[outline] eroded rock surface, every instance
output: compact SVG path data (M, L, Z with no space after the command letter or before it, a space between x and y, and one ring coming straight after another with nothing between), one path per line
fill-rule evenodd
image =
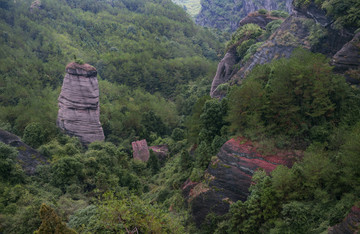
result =
M143 139L143 140L132 142L133 156L134 159L141 160L141 161L146 162L149 160L150 155L148 145L146 139Z
M261 14L257 12L252 12L240 21L238 27L240 27L247 24L255 24L262 28L263 29L265 29L266 25L272 21L275 20L280 19L282 18L274 17L270 16L272 15L266 14Z
M45 157L38 152L37 151L21 141L21 139L17 136L9 132L0 129L0 142L2 142L13 147L16 147L19 153L17 157L17 161L22 167L26 174L31 175L35 174L36 168L39 165L47 164L48 163Z
M218 86L229 81L233 74L234 70L234 66L238 61L238 59L236 53L236 47L234 46L233 48L229 49L229 50L225 55L218 65L217 71L212 83L211 87L210 96L212 97L216 97L218 98L223 96L224 95L222 91L223 90L218 89Z
M99 90L98 86L97 73L96 69L92 66L88 64L81 65L73 62L67 65L66 70L66 74L63 83L60 95L58 99L59 104L59 108L57 121L57 125L69 135L78 137L83 144L88 144L95 141L103 141L105 137L100 122Z
M358 32L351 41L345 44L333 57L331 64L335 66L335 70L336 72L345 73L348 82L352 84L360 84L360 32Z
M360 208L356 206L353 206L350 212L341 223L338 224L333 227L329 228L328 233L331 234L352 234L359 233L360 229Z
M196 224L200 226L207 214L214 212L219 215L225 214L228 210L231 203L240 200L245 201L249 194L249 188L251 184L251 179L253 174L257 169L262 168L268 173L275 169L279 165L291 166L300 154L299 152L288 152L278 151L276 155L263 155L258 152L257 148L253 143L242 138L239 138L230 140L223 145L216 157L212 161L206 171L204 181L198 182L186 181L182 188L184 196L191 205Z
M332 27L333 20L327 17L325 11L312 4L305 9L293 9L291 16L287 18L275 32L257 49L256 53L245 62L241 60L234 66L240 67L230 75L227 82L231 84L240 84L245 77L256 65L269 63L274 60L285 57L289 58L294 50L299 47L318 53L324 54L330 57L334 56L334 60L337 61L338 67L349 66L353 66L353 58L356 61L358 55L354 50L349 54L349 58L347 54L350 48L355 49L353 45L357 45L356 41L356 37L352 40L356 43L348 44L348 47L341 49L344 45L352 39L354 35L350 32L346 30L337 30ZM210 94L213 97L218 97L214 91L212 87ZM244 20L243 24L251 20L251 18ZM261 25L267 22L259 19ZM213 81L220 80L216 75ZM339 54L335 57L334 55L338 52ZM216 84L220 83L217 81Z

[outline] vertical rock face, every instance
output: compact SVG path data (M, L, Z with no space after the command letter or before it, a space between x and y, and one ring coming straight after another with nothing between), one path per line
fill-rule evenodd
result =
M97 72L95 68L88 64L81 65L73 62L67 65L66 69L66 73L59 98L58 97L59 108L57 121L57 125L69 135L78 137L83 144L88 144L95 141L100 141L104 140L104 134L100 123L99 92L97 76Z
M236 48L234 47L228 51L218 65L217 71L212 83L211 87L210 96L214 98L215 97L220 98L222 95L221 91L217 89L219 85L227 82L231 77L234 70L234 66L238 61L238 59L236 55Z
M143 139L143 140L132 142L133 154L133 158L136 159L140 160L144 162L147 162L149 159L150 155L149 150L146 139Z

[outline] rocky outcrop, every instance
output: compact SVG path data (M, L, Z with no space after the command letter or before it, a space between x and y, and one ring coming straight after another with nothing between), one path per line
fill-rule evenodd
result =
M291 0L262 0L258 1L248 0L225 0L221 1L209 0L201 1L201 10L196 19L196 23L202 26L217 28L222 30L227 29L231 31L235 31L238 28L240 20L247 16L250 13L256 11L260 9L273 10L281 10L291 12L292 7Z
M213 98L221 98L225 96L227 91L227 87L220 86L226 83L238 72L240 65L238 64L241 59L237 54L236 48L244 41L250 39L242 36L242 39L229 48L223 59L222 59L218 65L217 71L214 78L211 86L210 95ZM260 14L257 12L253 12L246 17L242 20L239 25L242 26L248 24L255 24L259 26L263 29L265 28L267 24L274 20L281 19L277 17L273 17L268 14Z
M186 181L182 188L184 196L190 204L195 221L198 226L203 222L207 214L213 212L219 215L225 214L228 210L230 204L239 200L245 201L249 193L249 188L251 184L251 179L253 174L257 169L262 168L268 173L275 169L279 165L285 165L290 167L298 157L302 154L298 152L287 152L278 150L275 155L264 155L259 152L255 144L243 138L231 139L222 146L216 158L213 159L205 173L205 179L201 182L196 183L190 181Z
M236 47L233 47L228 51L218 65L216 74L214 78L211 86L210 95L211 97L215 97L220 98L224 95L225 95L220 88L218 90L218 86L225 83L230 80L233 74L235 67L234 67L237 62L238 62L238 58L236 54Z
M333 60L337 62L338 67L344 66L340 63L347 63L347 66L353 66L353 60L357 61L359 55L354 52L349 53L349 58L347 54L350 49L354 50L357 44L355 36L354 41L345 48L341 49L344 45L352 39L353 35L349 32L345 30L337 30L332 27L332 20L326 16L326 12L316 6L313 2L305 9L294 9L291 15L281 25L256 51L252 57L245 62L240 60L238 65L239 69L226 78L230 80L222 79L222 82L227 82L231 84L241 83L242 80L256 65L268 63L275 59L286 57L290 57L294 49L300 47L309 50L313 52L322 53L330 57L338 53ZM212 91L210 94L213 96Z
M134 159L141 160L141 161L146 162L149 160L150 155L148 145L146 139L143 139L143 140L132 142L133 156Z
M21 141L21 139L17 136L13 134L6 131L0 129L0 142L2 142L13 147L16 147L19 153L17 157L17 160L26 174L31 175L35 174L36 168L39 165L47 164L48 163L45 157L43 156L38 152L37 151Z
M154 146L150 146L149 149L151 149L161 162L163 162L168 158L169 154L169 149L167 145L158 145Z
M281 19L283 19L284 18L274 17L269 14L261 14L257 12L253 12L249 14L244 18L240 21L238 27L245 26L243 25L250 24L255 24L259 26L263 29L265 29L266 25L274 20Z
M82 143L86 145L92 142L104 140L104 134L100 122L99 90L98 86L97 73L96 69L92 66L88 64L81 65L74 62L67 65L66 70L66 74L63 83L60 95L58 99L59 107L57 122L58 127L62 129L67 135L78 137Z
M356 206L353 206L350 212L341 223L338 224L333 227L329 228L328 231L329 234L352 234L359 233L360 229L360 208Z
M348 82L352 84L360 84L360 32L358 32L351 41L347 43L334 55L332 59L331 64L335 66L335 71L338 72L345 73Z
M37 9L42 9L42 5L40 0L34 0L31 5L30 8L30 12L33 13L34 13L34 10Z

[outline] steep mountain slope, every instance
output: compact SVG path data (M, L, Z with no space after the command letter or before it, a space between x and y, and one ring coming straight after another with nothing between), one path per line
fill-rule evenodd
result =
M215 75L210 95L213 97L219 97L223 95L221 90L216 88L220 85L229 82L233 84L238 83L258 64L265 64L271 62L272 60L284 57L288 58L295 48L301 47L311 51L325 54L330 57L334 55L348 42L354 37L353 29L339 29L334 27L332 18L328 16L324 10L312 3L305 8L295 8L291 16L286 19L269 38L262 43L259 43L256 49L250 59L244 59L235 54L234 55L239 66L233 66L231 73L224 77L217 74ZM231 49L227 52L231 54ZM219 67L218 71L223 68Z
M117 1L113 2L92 0L88 1L56 1L52 0L34 1L2 1L0 6L0 65L0 86L2 90L0 94L1 106L0 120L10 130L20 135L29 122L40 122L46 128L53 128L53 120L56 114L56 109L44 100L50 100L56 103L56 96L53 92L61 83L64 73L64 68L75 56L96 67L100 78L119 84L124 84L131 88L141 88L151 93L159 92L163 97L175 99L176 92L189 82L204 78L214 65L212 60L216 60L221 47L215 35L208 31L197 27L181 8L169 0L157 1ZM24 114L32 111L39 114Z
M199 14L196 19L196 23L203 26L217 28L223 30L235 31L238 27L238 24L242 18L246 17L250 13L256 11L260 9L264 9L269 11L274 10L280 10L288 12L291 12L292 7L291 0L263 0L259 1L245 0L205 0L201 2L201 10Z

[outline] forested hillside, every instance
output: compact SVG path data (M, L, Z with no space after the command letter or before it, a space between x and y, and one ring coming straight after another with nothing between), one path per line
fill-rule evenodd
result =
M173 2L181 6L188 12L190 16L194 17L199 13L201 8L200 1L201 0L173 0Z
M201 9L200 13L196 16L196 23L203 26L215 28L222 30L233 32L238 28L240 20L247 16L250 13L261 9L269 11L276 10L284 11L282 14L286 12L291 12L292 4L292 0L259 0L255 1L251 0L202 0L201 3Z
M32 0L15 1L0 0L0 233L327 233L354 233L359 230L360 216L360 93L359 88L360 58L358 2L352 0L344 3L336 0L312 1L298 0L294 2L298 12L288 18L283 12L260 10L244 20L228 42L215 31L197 26L182 7L169 0ZM70 80L78 73L77 79L94 79L93 88L99 91L96 107L100 106L100 123L106 139L88 144L66 134L56 126L59 97L67 65L66 74ZM218 84L219 99L209 97L212 79L218 76L228 78ZM242 77L238 74L247 63L252 65ZM261 63L257 60L260 53L268 55L260 58L268 61ZM277 48L286 50L286 54L277 54ZM341 64L341 69L334 69L333 63ZM275 48L266 54L267 46ZM138 156L145 152L145 161ZM81 113L90 112L85 108Z

